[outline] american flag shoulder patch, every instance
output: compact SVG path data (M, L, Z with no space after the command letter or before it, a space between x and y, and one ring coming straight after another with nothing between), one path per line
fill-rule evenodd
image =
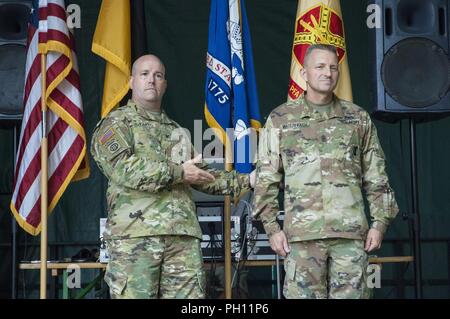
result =
M108 128L110 129L106 130L104 134L100 137L99 141L101 145L103 145L109 141L115 134L115 132L113 128Z

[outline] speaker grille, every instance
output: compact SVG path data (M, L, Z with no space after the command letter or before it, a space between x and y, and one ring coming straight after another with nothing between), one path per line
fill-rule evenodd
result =
M26 50L25 46L13 44L6 45L0 45L0 113L7 114L18 114L22 113L23 95L24 83L25 61L26 57L25 56Z
M401 104L414 108L424 108L439 102L446 94L449 88L450 80L450 64L447 55L444 50L433 41L423 38L409 38L399 42L395 45L387 52L383 61L381 73L385 88L388 94L396 101Z
M28 18L30 14L30 8L27 4L13 3L6 3L2 4L0 1L0 41L10 41L21 40L25 41L27 37L27 28Z
M432 31L435 25L436 15L436 10L434 5L432 2L420 0L400 0L398 4L397 16L398 24L399 29L406 33L415 34L419 34L428 33Z

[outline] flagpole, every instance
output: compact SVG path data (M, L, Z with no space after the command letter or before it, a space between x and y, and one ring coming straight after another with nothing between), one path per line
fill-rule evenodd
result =
M41 231L40 254L41 267L40 268L40 299L46 299L47 277L47 227L48 205L48 148L46 114L47 110L45 94L46 96L46 53L41 53L41 75L42 79L41 84L41 99L42 121L42 130L41 153Z
M224 209L224 281L225 299L232 299L231 274L232 261L231 258L231 199L230 195L225 196ZM225 150L225 155L226 159L225 164L225 169L228 173L232 171L232 158L231 147L234 145L230 143L227 135L226 139Z

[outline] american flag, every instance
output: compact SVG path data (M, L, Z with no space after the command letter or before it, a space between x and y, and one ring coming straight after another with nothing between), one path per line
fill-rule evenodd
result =
M64 0L34 0L28 32L24 98L24 112L19 145L15 164L14 181L14 190L10 207L19 225L32 235L37 235L40 231L40 223L41 193L40 189L41 173L41 143L42 137L41 86L41 54L46 53L46 103L48 107L46 114L48 145L48 213L52 211L60 198L71 181L88 177L89 171L86 154L86 138L84 130L83 110L80 89L80 82L76 58L74 50L74 38L67 25Z

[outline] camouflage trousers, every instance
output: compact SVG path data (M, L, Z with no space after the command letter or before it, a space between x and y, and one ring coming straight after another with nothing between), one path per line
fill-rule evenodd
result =
M205 297L205 281L202 256L199 239L189 236L151 236L137 238L113 240L108 241L108 249L110 256L105 275L105 279L110 289L112 299L135 299L162 298L171 299L175 298L192 299Z
M292 299L296 298L319 299L331 298L334 299L364 299L369 297L369 291L366 283L368 260L367 254L364 250L364 241L360 240L342 239L326 239L322 240L314 240L290 243L291 251L285 261L285 279L283 293L286 298Z

